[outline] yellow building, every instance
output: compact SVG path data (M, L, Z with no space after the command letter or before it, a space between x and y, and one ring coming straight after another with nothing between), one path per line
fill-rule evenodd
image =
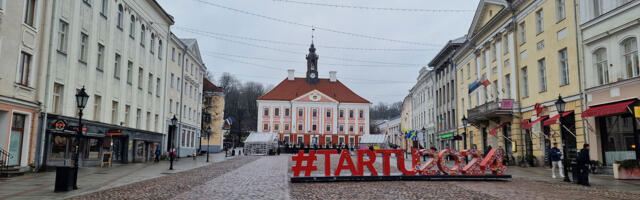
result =
M458 113L460 126L458 132L463 138L461 146L475 147L481 152L486 152L491 148L504 148L509 164L524 163L535 165L545 165L547 150L556 142L560 145L565 137L570 158L575 156L577 146L583 143L585 138L580 115L582 108L579 83L579 63L575 15L573 1L561 0L516 0L507 2L503 0L481 0L467 35L467 40L454 57L458 77L457 86ZM560 94L566 103L566 112L561 119L564 126L562 133L556 119L557 114L555 102ZM463 123L463 116L468 123Z
M218 152L222 151L223 145L223 128L225 123L223 118L224 116L225 99L224 98L224 91L220 88L216 86L207 79L205 78L203 82L203 100L203 111L204 115L203 120L203 129L205 132L210 130L210 138L206 137L206 133L205 133L205 137L201 137L201 143L202 151Z

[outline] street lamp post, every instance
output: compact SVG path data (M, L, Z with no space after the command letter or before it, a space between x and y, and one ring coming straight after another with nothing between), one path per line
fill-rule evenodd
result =
M464 128L465 138L464 137L464 142L463 146L466 146L466 142L467 138L466 138L469 133L467 132L468 118L467 120L466 116L463 115L462 119L461 120L463 124Z
M78 115L79 121L79 123L76 136L76 143L74 155L74 185L73 189L77 189L77 177L79 165L79 157L80 141L83 129L82 122L83 110L85 107L89 97L85 90L84 85L81 90L76 94L76 99L77 107L79 111Z
M569 164L567 151L565 134L562 134L562 113L564 113L565 109L566 102L564 101L560 95L555 103L556 109L560 117L558 120L561 137L562 141L563 155L563 162L564 182L571 182L568 175L568 164Z
M209 126L206 130L207 136L207 157L206 162L209 162L209 158L210 144L211 126L210 128Z
M171 137L171 141L169 145L169 152L170 166L169 170L173 170L173 163L175 155L174 144L174 139L176 131L177 123L177 119L175 114L171 120L171 131L172 133L170 137Z

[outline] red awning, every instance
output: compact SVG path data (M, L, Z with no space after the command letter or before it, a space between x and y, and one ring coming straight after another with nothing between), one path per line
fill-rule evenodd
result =
M583 112L582 112L581 116L584 118L585 117L595 117L608 115L622 113L628 112L628 106L636 101L634 98L633 100L629 100L616 103L603 105L595 106L589 108Z
M503 123L493 129L489 132L491 135L495 135L497 132L497 130L503 127L508 123L506 122L504 123Z
M533 125L534 124L539 122L549 117L547 116L543 116L541 117L540 117L537 119L529 123L524 126L525 129L531 129Z
M558 114L552 117L547 120L546 119L543 123L544 126L548 126L556 123L559 118L560 118L560 114ZM563 113L562 114L561 116L563 117L572 113L574 112L572 111L568 111Z

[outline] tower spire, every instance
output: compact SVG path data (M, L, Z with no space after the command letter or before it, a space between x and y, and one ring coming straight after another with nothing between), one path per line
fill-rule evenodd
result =
M312 28L312 32L311 37L312 41L311 39L311 44L315 43L314 42L314 35L315 29L313 25Z

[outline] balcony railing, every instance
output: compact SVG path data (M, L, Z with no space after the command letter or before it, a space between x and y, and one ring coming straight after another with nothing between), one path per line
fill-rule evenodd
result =
M512 115L514 111L519 110L519 103L514 101L513 99L498 99L500 100L495 100L476 107L468 110L468 115L469 115L468 119L471 121L480 121L487 120L491 118L507 117Z

